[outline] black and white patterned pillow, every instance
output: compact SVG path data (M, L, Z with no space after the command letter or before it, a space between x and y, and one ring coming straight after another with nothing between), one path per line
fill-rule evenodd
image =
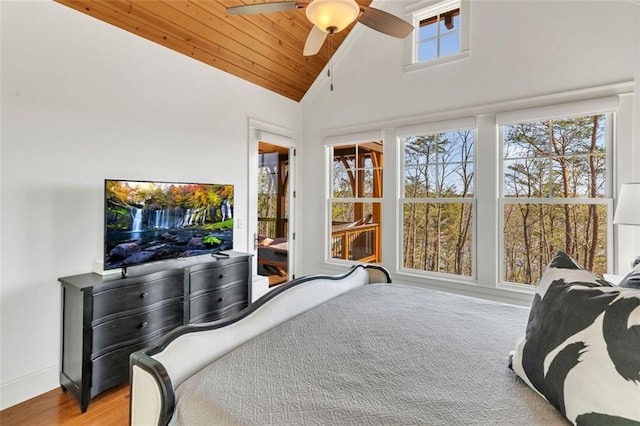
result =
M532 306L525 336L519 340L511 357L511 366L518 376L551 403L576 425L640 425L640 290L614 286L595 274L583 268L563 252L559 252L546 269L538 288Z
M631 272L627 275L620 281L619 286L625 288L631 288L640 289L640 263L633 268Z

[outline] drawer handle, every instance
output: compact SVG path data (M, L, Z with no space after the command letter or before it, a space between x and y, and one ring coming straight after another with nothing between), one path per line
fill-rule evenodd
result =
M144 298L143 299L147 297L148 297L148 293L147 292L143 292L142 294L141 292L140 298Z
M146 328L148 326L148 322L144 321L140 326L140 328Z
M218 301L219 303L224 301L224 297L219 297Z

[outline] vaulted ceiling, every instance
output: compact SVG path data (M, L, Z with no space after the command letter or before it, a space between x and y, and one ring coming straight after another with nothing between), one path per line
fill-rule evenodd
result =
M226 7L265 2L264 0L54 0L60 3L103 21L152 41L258 85L295 101L300 101L329 60L328 41L316 56L303 57L303 48L312 24L307 20L304 10L296 10L259 15L231 16L226 13ZM352 24L343 31L333 36L332 45L334 52L353 28ZM361 5L368 6L372 0L356 0Z

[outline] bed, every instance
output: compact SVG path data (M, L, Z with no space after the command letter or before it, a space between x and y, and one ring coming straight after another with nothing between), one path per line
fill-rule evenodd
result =
M397 424L495 424L560 425L569 424L564 416L508 368L510 353L526 327L530 311L525 308L392 283L386 270L374 265L357 265L342 275L305 277L293 281L267 294L230 320L202 325L192 325L173 330L158 346L134 353L131 358L131 423L135 425L202 425Z

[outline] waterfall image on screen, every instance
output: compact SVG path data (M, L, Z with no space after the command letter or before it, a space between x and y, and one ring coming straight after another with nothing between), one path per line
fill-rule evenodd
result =
M104 269L124 268L149 262L214 253L233 248L233 186L220 184L178 183L114 180L105 180L105 240Z

